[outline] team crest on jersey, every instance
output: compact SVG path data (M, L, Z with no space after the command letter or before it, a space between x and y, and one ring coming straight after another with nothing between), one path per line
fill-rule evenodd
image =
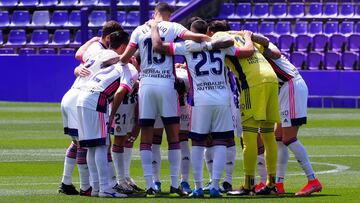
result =
M119 126L117 126L116 129L117 132L121 132L121 127Z

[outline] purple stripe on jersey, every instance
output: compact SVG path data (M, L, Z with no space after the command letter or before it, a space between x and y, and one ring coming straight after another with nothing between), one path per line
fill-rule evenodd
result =
M74 159L76 158L77 150L77 146L73 143L71 143L67 150L66 155L66 157Z
M173 143L169 143L168 146L168 150L176 150L180 149L180 145L179 142L175 142Z
M140 151L144 150L148 150L151 151L151 148L152 144L144 143L140 143Z
M77 150L77 155L76 160L77 164L87 164L86 158L87 154L87 149L85 148L80 148L80 146Z
M112 152L119 153L123 153L124 151L124 147L122 146L120 146L113 144L112 148Z
M106 145L106 138L96 138L98 139L82 140L79 141L80 147L94 147L99 146Z

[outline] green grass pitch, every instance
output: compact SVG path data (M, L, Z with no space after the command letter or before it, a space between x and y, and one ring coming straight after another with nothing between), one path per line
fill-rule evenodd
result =
M74 196L68 196L56 193L61 179L64 155L70 141L69 137L63 135L60 107L60 103L16 103L0 102L0 202L104 202L188 202L280 202L359 202L360 184L360 109L309 109L308 124L301 128L299 138L307 149L314 168L323 184L323 191L306 198L298 198L293 196L307 181L300 168L292 155L288 168L287 176L285 182L285 188L288 193L284 198L263 197L247 197L235 198L225 197L221 199L211 199L207 198L198 200L184 198L179 199L164 197L153 199L136 198L118 199L104 199ZM131 172L134 179L144 188L144 184L138 150L138 142L136 142ZM162 187L165 192L169 190L169 170L166 158L167 140L163 139L163 160L161 173ZM243 174L240 148L238 144L238 151L233 185L236 189L241 183ZM78 173L75 169L73 179L75 184L79 189ZM207 171L205 175L207 180Z

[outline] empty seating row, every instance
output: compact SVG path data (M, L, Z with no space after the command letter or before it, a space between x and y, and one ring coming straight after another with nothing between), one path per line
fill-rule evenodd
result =
M0 2L0 6L11 7L15 6L24 7L42 6L46 7L51 6L86 6L106 6L110 5L111 0L3 0L1 1ZM159 2L165 2L171 5L175 6L184 6L188 4L191 0L149 0L149 5L154 5ZM136 6L140 5L140 0L118 0L117 5L122 6Z
M342 53L332 52L323 53L319 52L313 52L307 53L299 52L295 52L290 55L290 60L297 68L302 69L317 70L321 69L330 70L359 70L359 60L360 62L359 54L354 52L346 52Z
M42 48L38 49L34 48L21 48L17 51L13 48L0 48L0 55L11 55L15 54L24 55L31 55L35 54L48 55L53 55L57 54L64 55L72 55L72 57L75 53L75 49L73 48L61 48L58 50L57 50L54 48Z
M250 30L254 32L259 32L264 34L275 33L280 35L283 34L308 34L312 35L317 34L321 34L323 33L327 35L331 35L337 33L345 34L346 35L354 33L360 33L360 22L346 21L340 23L337 21L328 21L324 23L320 21L307 22L307 21L296 21L293 27L290 21L281 21L276 23L271 21L265 21L260 23L258 22L254 22L248 21L241 26L241 22L230 22L230 25L233 30L238 30L243 29Z
M16 29L10 31L7 38L7 40L5 43L2 32L0 32L0 45L4 45L7 47L20 47L24 46L29 47L44 47L49 46L58 47L71 46L76 47L80 46L81 42L81 33L79 29L76 33L74 39L71 38L71 34L70 30L62 29L56 30L52 35L46 30L34 30L31 34L30 40L27 39L27 35L24 29ZM89 29L88 38L93 37L93 31ZM99 37L102 33L98 33Z
M282 35L279 37L272 35L266 35L273 43L277 44L282 51L289 51L291 52L295 50L300 51L312 51L310 50L319 51L324 51L331 50L341 52L348 50L353 51L360 51L360 34L354 34L347 37L343 35L339 34L335 34L331 36L324 35L320 34L314 35L313 37L306 35L301 34L296 36L290 35Z
M285 17L294 18L318 18L316 17L325 18L330 18L328 17L337 18L335 17L343 18L360 17L360 4L348 3L348 2L340 4L336 2L329 2L325 3L315 2L309 4L307 9L305 9L306 5L303 3L296 2L294 3L275 3L270 6L269 3L257 3L253 4L249 3L241 3L237 4L231 3L226 3L222 4L219 14L218 18L267 18L271 17L276 18L287 18ZM305 10L309 10L306 13Z
M46 10L40 10L34 11L31 18L30 12L26 10L15 10L12 14L11 19L8 11L0 11L0 28L5 27L23 27L25 26L40 27L44 26L49 27L58 27L67 26L72 27L81 25L81 18L79 10L74 10L69 13L67 10L56 10L51 14ZM129 26L134 26L139 25L140 15L140 11L131 11L127 13L124 11L118 11L117 16L118 16L117 20L124 25ZM106 10L93 10L89 15L89 26L96 27L101 26L109 19Z

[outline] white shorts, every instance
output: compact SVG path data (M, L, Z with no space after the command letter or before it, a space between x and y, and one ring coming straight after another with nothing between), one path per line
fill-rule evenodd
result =
M233 98L231 98L230 107L231 105L232 117L234 130L237 137L241 137L242 135L242 126L241 122L240 109L236 107L236 106L234 102Z
M154 126L155 120L158 116L162 117L163 121L165 125L170 124L179 123L180 111L177 92L174 88L170 88L165 86L145 85L140 85L138 96L139 100L139 126Z
M76 105L78 96L80 92L80 90L75 88L71 88L66 92L61 101L61 109L62 117L63 121L64 133L70 136L74 139L77 140L78 134L78 120L77 109Z
M185 105L180 107L181 114L180 119L180 130L183 131L189 131L190 121L190 107L189 105ZM154 128L156 129L160 128L164 128L163 122L161 118L162 117L157 117L154 124Z
M299 126L306 123L307 117L307 109L308 89L306 83L302 78L303 77L299 76L295 78L288 81L283 84L279 91L279 106L281 119L281 123L282 127Z
M118 109L114 119L114 136L125 136L132 131L135 121L135 104L121 104Z
M79 139L80 147L94 147L102 145L109 145L109 134L107 131L108 115L109 114L100 112L86 108L77 106L77 110L79 119Z
M193 139L202 139L208 136L209 133L211 133L213 139L225 139L233 137L233 129L234 129L231 110L230 105L228 106L213 105L209 106L192 106L191 111L191 120L189 137Z
M156 129L164 128L164 127L161 117L157 117L155 120L154 127Z

